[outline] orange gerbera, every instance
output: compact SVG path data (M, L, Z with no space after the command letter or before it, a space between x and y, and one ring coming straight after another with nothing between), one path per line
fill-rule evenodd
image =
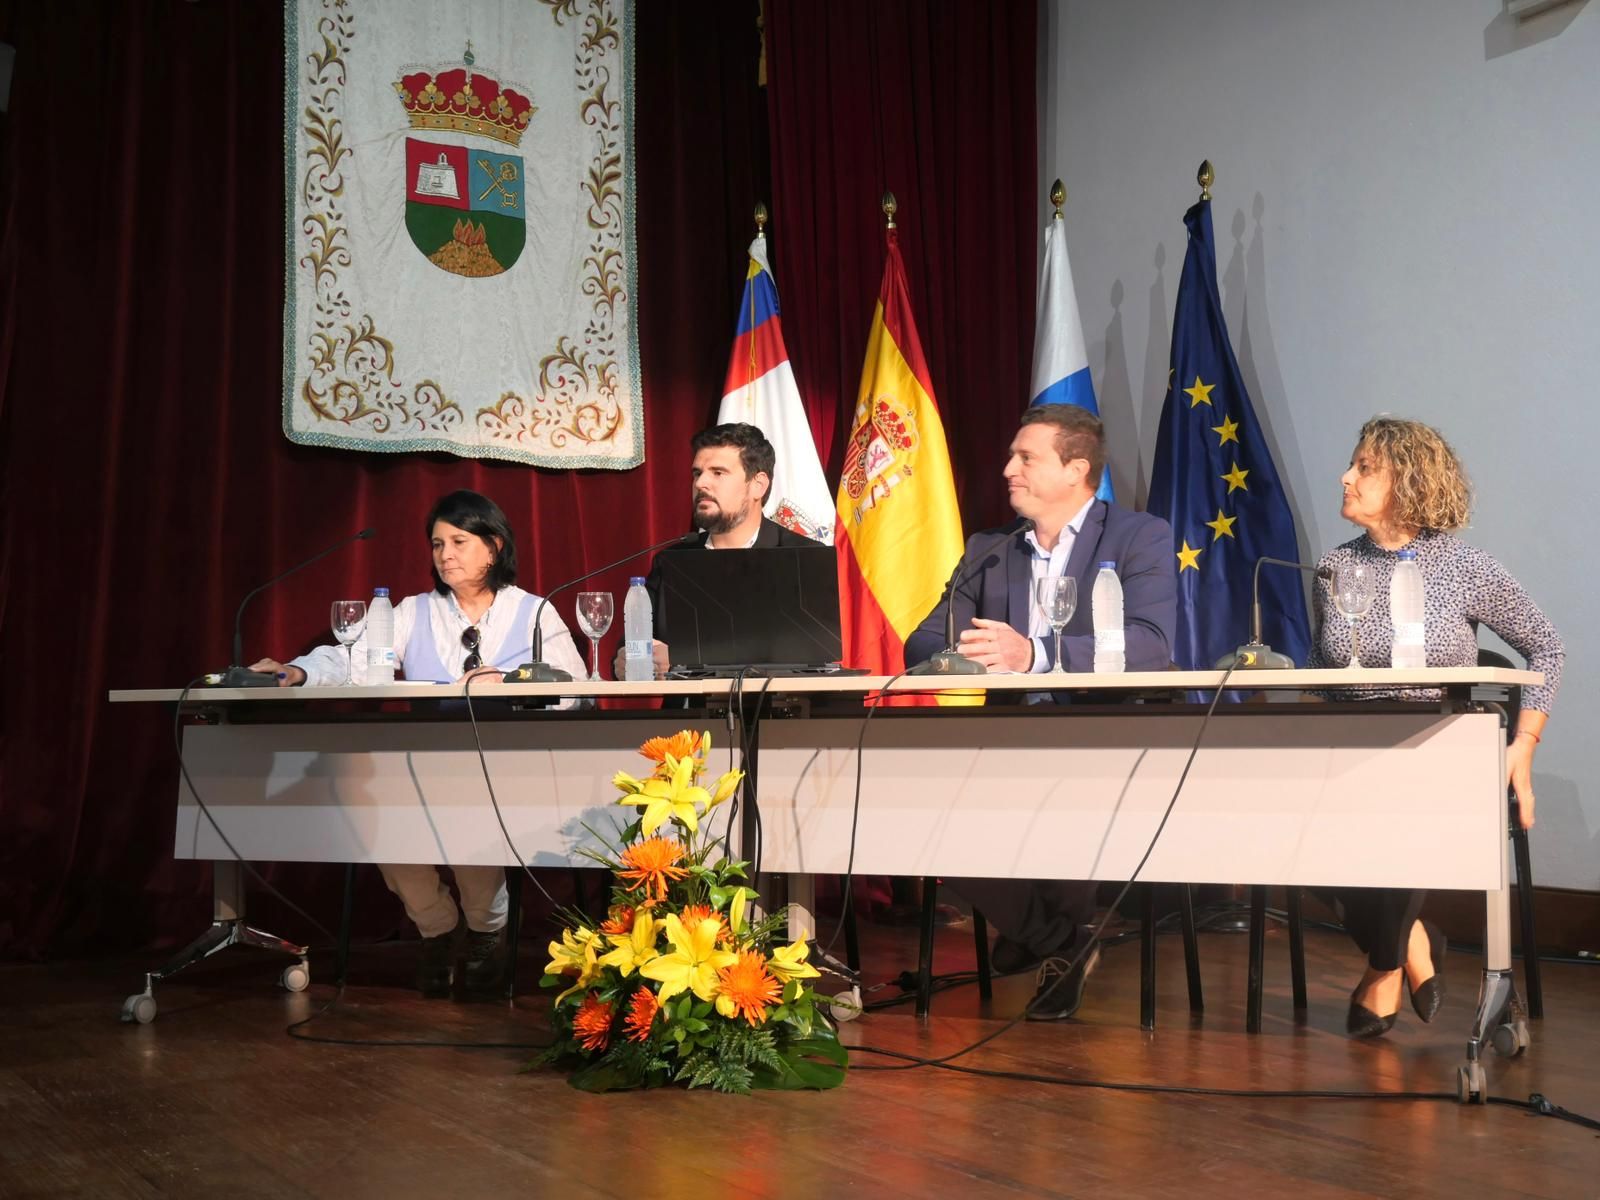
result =
M757 1025L766 1019L768 1007L776 1003L781 995L781 984L767 971L764 956L758 951L744 951L739 953L736 961L719 972L720 987L716 1000L716 1007L723 1016L731 1019L741 1014L752 1025Z
M715 922L718 927L717 941L726 941L728 932L726 922L722 914L703 904L685 906L680 915L680 921L686 931L693 931L701 922L709 920Z
M585 997L573 1020L574 1035L585 1050L603 1050L607 1046L611 1030L612 1004L598 999L595 993L590 992Z
M625 1024L628 1039L637 1042L643 1042L649 1039L654 1018L660 1007L656 993L647 987L639 987L634 994Z
M630 905L615 905L609 909L607 919L598 927L601 934L624 935L631 933L637 908Z
M680 842L659 837L645 839L625 848L620 855L623 866L617 873L620 878L631 881L627 885L630 890L643 888L645 895L656 900L665 899L669 883L688 877L688 870L676 865L684 856L686 850Z
M702 751L702 744L709 750L709 734L704 736L691 730L683 730L669 737L652 737L639 747L639 754L659 764L663 763L668 755L678 759L695 756Z

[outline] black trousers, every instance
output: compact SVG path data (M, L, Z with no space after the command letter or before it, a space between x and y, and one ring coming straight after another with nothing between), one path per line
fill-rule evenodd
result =
M1411 929L1418 916L1427 893L1421 890L1377 888L1318 889L1318 894L1331 903L1346 929L1361 950L1367 954L1370 967L1377 971L1392 971L1404 967Z
M980 878L947 878L942 882L965 898L998 932L1043 958L1072 951L1088 936L1088 927L1095 915L1097 884L1091 881L1015 880Z

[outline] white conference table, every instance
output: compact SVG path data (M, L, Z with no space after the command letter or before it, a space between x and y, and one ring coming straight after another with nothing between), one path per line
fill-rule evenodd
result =
M474 686L482 761L459 685L408 684L290 689L193 689L185 699L184 757L191 780L239 853L249 860L582 866L591 831L632 815L617 806L611 775L640 767L635 748L646 738L689 726L713 729L713 766L742 765L754 778L760 816L759 851L746 822L739 853L788 878L792 925L810 933L810 878L822 873L1126 880L1149 850L1139 878L1152 881L1481 890L1486 896L1485 982L1458 1087L1464 1098L1482 1099L1481 1049L1499 1029L1501 1049L1525 1046L1511 975L1503 714L1491 705L1511 687L1541 682L1535 671L1473 668L1236 671L1227 685L1268 702L1219 704L1174 803L1204 712L1185 699L1216 692L1222 671L897 678L893 693L982 688L994 702L982 707L862 705L891 681L865 676ZM245 936L238 865L180 780L174 855L217 862L218 920L197 957ZM1294 703L1301 692L1365 686L1443 688L1438 702ZM693 709L544 708L560 697L685 700ZM179 689L112 691L112 702L175 703ZM1015 693L1072 692L1072 704L1025 704ZM486 767L506 833L488 798Z

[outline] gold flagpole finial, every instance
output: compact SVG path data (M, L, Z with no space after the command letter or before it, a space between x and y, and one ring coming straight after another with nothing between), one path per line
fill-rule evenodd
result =
M886 191L883 195L881 202L881 208L887 220L887 228L892 230L896 228L895 216L897 211L897 202L892 191Z
M1214 169L1209 159L1203 161L1197 173L1196 179L1201 189L1201 201L1208 201L1212 199L1209 189L1214 181Z
M1066 192L1063 182L1059 178L1054 181L1049 193L1049 198L1054 208L1053 220L1063 220L1063 208L1066 198Z
M754 210L754 219L757 229L756 237L763 240L765 236L765 227L769 219L768 209L764 203L758 201Z

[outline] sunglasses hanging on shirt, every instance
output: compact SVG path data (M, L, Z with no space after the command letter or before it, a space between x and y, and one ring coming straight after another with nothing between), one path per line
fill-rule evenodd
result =
M469 652L463 663L463 672L469 672L475 670L482 665L482 659L479 651L481 640L480 629L475 625L464 630L461 636L461 644Z

